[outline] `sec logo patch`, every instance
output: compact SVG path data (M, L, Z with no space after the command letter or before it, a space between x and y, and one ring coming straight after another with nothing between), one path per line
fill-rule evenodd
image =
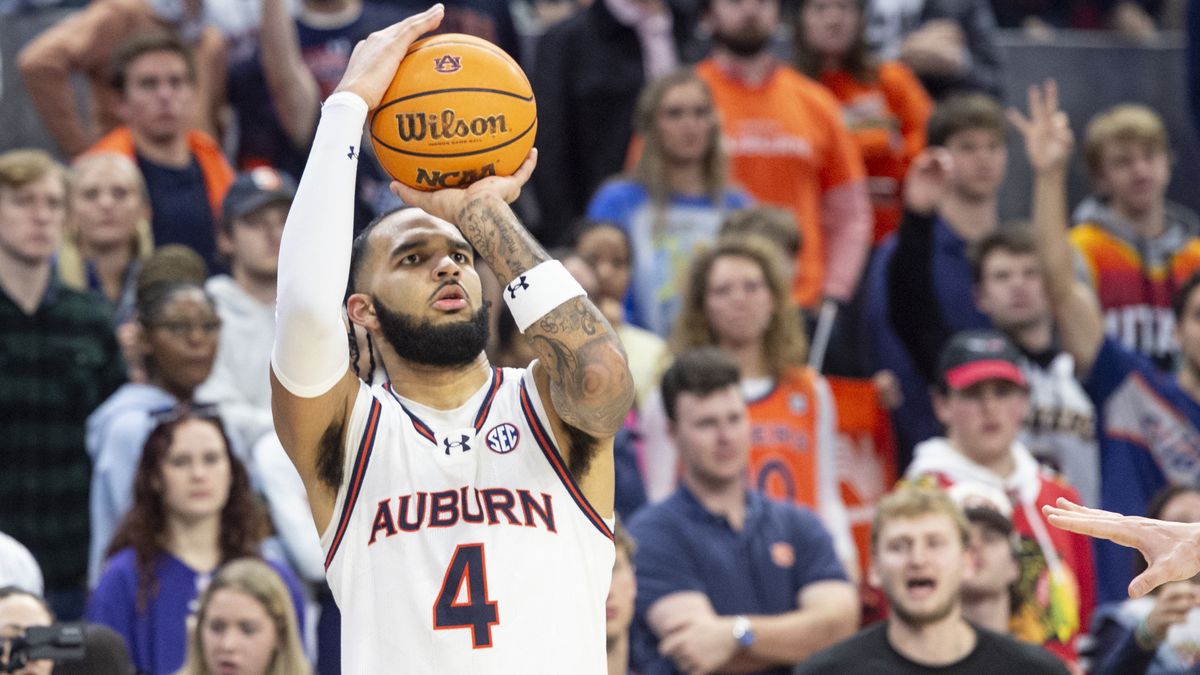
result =
M499 454L507 454L516 448L520 438L519 431L512 423L502 423L490 429L485 436L485 441L487 446L490 450Z

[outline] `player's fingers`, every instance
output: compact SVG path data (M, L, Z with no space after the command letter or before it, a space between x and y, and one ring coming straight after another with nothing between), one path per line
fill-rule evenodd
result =
M528 181L537 165L538 153L537 148L535 147L530 149L529 153L518 169L513 174L513 178L519 181L521 185Z
M392 181L389 186L392 192L406 204L412 206L420 203L423 199L423 193L420 191L397 181Z
M407 36L410 40L438 26L444 15L444 6L439 2L424 11L408 17L403 20L392 25L382 31L388 38L399 39Z
M1099 515L1119 517L1119 514L1109 511L1087 507L1077 504L1065 498L1060 497L1056 501L1055 506L1062 509L1079 513L1093 515Z
M1049 513L1048 520L1056 527L1081 534L1108 539L1119 544L1132 547L1136 545L1140 540L1135 531L1131 530L1130 524L1106 518L1075 514Z
M1177 576L1172 573L1170 569L1160 563L1156 563L1133 580L1128 587L1130 598L1139 598L1166 582L1180 580Z

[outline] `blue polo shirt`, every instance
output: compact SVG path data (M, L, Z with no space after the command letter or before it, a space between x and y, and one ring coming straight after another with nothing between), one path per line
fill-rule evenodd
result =
M1195 485L1200 482L1200 405L1181 388L1175 376L1161 372L1147 358L1124 347L1111 337L1106 337L1084 384L1085 389L1094 402L1101 455L1101 508L1125 514L1144 515L1147 503L1160 490L1169 484ZM1095 546L1099 603L1124 600L1133 570L1134 550L1098 539Z
M683 485L672 496L661 502L641 509L628 527L637 544L635 559L637 583L636 615L631 630L635 670L644 675L678 673L672 662L657 654L658 641L646 623L646 611L663 597L682 591L700 591L706 595L718 615L775 615L795 610L797 595L807 584L827 580L847 580L844 570L835 553L831 537L815 514L794 504L771 500L754 491L747 491L745 522L742 530L736 532L725 518L707 511ZM764 672L790 674L789 667Z

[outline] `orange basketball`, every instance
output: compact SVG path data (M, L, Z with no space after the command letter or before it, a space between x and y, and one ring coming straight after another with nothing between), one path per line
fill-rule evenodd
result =
M536 105L530 83L517 63L505 52L486 40L463 34L441 34L413 43L370 121L370 137L379 162L395 180L417 189L432 190L448 187L463 187L484 176L512 174L522 164L533 144L537 126Z

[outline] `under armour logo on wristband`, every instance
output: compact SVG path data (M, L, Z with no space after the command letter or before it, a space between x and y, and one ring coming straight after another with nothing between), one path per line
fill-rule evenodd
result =
M507 286L507 290L510 294L510 298L515 299L518 290L526 290L530 287L526 280L526 276L522 275L516 280L511 283Z
M445 453L448 457L452 449L458 448L457 449L464 453L471 450L469 443L470 437L464 434L460 436L460 440L454 441L447 437L442 439L442 443L445 448Z
M357 157L356 149L353 145L349 146L348 158L352 160Z

